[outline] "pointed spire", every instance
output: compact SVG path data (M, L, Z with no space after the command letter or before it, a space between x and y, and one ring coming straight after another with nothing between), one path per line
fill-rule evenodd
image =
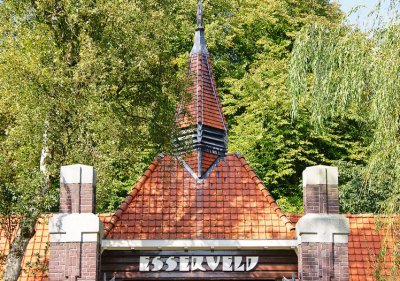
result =
M223 114L212 69L210 56L206 46L203 23L203 10L202 1L199 0L197 10L197 25L194 40L194 44L190 54L190 61L188 74L193 83L188 90L193 96L186 105L183 99L182 105L185 110L181 110L177 119L181 129L181 140L189 140L191 145L177 147L181 151L186 152L182 160L186 164L185 168L193 175L203 180L213 169L220 159L225 156L227 149L227 128L225 118Z
M191 55L201 53L207 55L208 55L208 51L206 46L206 42L204 34L203 19L203 7L202 2L203 1L199 0L198 4L197 13L197 26L195 34L194 43L193 47L191 51Z
M203 28L203 11L202 0L199 0L198 4L197 15L197 24L198 24L197 28L199 29Z

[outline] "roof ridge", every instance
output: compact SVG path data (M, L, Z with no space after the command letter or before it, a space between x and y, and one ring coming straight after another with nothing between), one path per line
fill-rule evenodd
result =
M256 185L262 193L279 218L283 220L285 224L285 226L289 231L293 231L295 230L295 226L293 224L287 216L282 210L276 202L272 195L267 189L254 171L242 155L238 153L234 153L230 155L232 155L236 156L242 164L242 165L246 170Z
M132 189L132 190L127 196L125 199L117 209L115 213L111 216L110 220L107 224L104 229L104 237L107 237L108 235L114 227L116 223L120 220L122 215L127 209L129 205L136 196L141 189L143 185L154 171L160 162L161 158L157 157L149 166L142 177L140 178L136 184Z
M227 126L226 122L225 117L222 111L222 107L220 97L218 94L218 91L216 87L216 81L214 75L214 74L211 63L211 59L209 55L208 55L206 59L206 62L208 74L210 78L213 92L213 96L214 96L217 107L218 112L223 125L225 131L227 131ZM204 115L204 101L203 103L203 117ZM204 90L202 93L203 97L204 95ZM203 78L202 81L203 83Z

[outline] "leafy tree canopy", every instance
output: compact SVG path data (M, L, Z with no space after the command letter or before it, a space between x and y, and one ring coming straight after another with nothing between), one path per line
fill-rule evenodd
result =
M384 19L380 18L381 13L378 7L374 14L377 18L369 31L362 31L357 28L342 24L334 27L316 24L304 30L299 37L294 49L291 61L289 89L293 96L293 103L294 113L297 114L302 103L310 104L311 120L322 132L329 127L330 121L346 118L356 120L363 125L358 133L363 139L367 148L364 154L367 165L356 171L359 183L353 182L353 188L357 186L360 190L347 190L354 195L364 192L364 198L370 198L373 194L377 195L375 202L383 201L390 196L398 196L397 188L399 184L398 171L398 155L400 146L398 141L399 119L398 94L400 85L398 81L399 69L399 25L397 20L399 1L391 1L390 11L395 17ZM376 206L372 210L378 210L380 206Z
M1 121L0 142L0 201L2 223L8 223L7 217L17 215L20 219L17 235L12 244L5 269L4 280L16 280L19 274L21 260L27 243L34 232L34 226L39 215L57 206L57 191L60 166L75 163L82 163L95 166L99 174L98 191L99 210L113 209L118 204L128 185L142 169L149 156L169 143L173 127L175 100L183 90L186 82L177 71L177 60L172 52L174 24L175 17L168 1L9 1L0 1L0 16L2 24L0 28L0 117Z
M9 266L20 264L26 242L33 234L36 219L42 211L56 210L59 166L75 163L92 165L98 170L98 211L114 210L156 153L166 149L175 130L173 122L177 97L183 93L187 82L185 72L195 24L196 0L121 0L115 1L73 0L2 0L0 4L0 146L0 210L2 215L19 214L22 219L8 259ZM268 187L288 211L301 212L301 172L306 166L341 161L346 165L357 165L364 162L362 146L367 136L357 134L365 119L351 118L340 120L332 119L328 132L323 136L316 134L312 128L309 112L312 105L307 102L299 103L299 118L292 122L290 114L291 102L286 86L290 53L296 36L301 28L313 23L336 26L342 16L337 6L326 0L276 0L270 1L254 0L216 1L205 1L205 18L206 34L217 80L230 126L230 150L242 152ZM15 271L8 271L6 280L15 280Z
M400 0L381 1L371 16L370 26L366 31L344 23L333 27L319 24L308 27L300 35L294 47L290 64L289 89L293 98L293 112L295 117L299 116L303 102L310 105L311 120L321 132L329 131L331 121L350 118L363 125L357 133L362 138L366 150L362 153L365 164L357 165L349 165L343 170L348 182L342 189L341 194L346 208L353 210L372 210L386 215L379 222L378 227L385 235L375 269L375 280L397 280L399 275L399 258L396 251L399 247L400 179L399 175L400 155L399 129L400 125L400 84L399 80L400 70L400 26L399 22ZM389 256L392 263L390 270L384 270ZM385 7L389 7L387 11L381 11Z
M339 12L338 7L326 1L261 1L256 3L252 1L242 1L240 6L231 8L237 13L237 17L229 17L223 22L216 20L210 27L217 26L218 34L228 34L225 38L221 35L211 39L211 51L218 59L214 61L220 90L222 90L224 107L230 124L230 150L243 153L269 189L279 200L281 207L290 212L302 212L302 202L301 173L308 166L319 164L335 165L361 162L362 139L357 135L359 124L350 120L334 121L328 133L322 136L315 132L309 113L309 104L303 103L298 118L293 121L291 117L291 99L286 86L290 54L297 34L303 27L316 23L332 26L339 24L343 15Z

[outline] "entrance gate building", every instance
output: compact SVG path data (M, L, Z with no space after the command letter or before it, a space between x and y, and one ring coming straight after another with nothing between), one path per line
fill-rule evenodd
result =
M202 17L203 13L201 0L198 5L197 22L193 47L190 54L189 73L192 84L189 88L191 99L182 99L177 110L177 122L182 132L176 144L176 153L159 155L151 164L113 215L99 219L93 214L95 207L95 172L91 167L76 165L63 167L61 171L61 214L50 219L49 230L51 234L49 276L50 280L201 280L277 280L297 278L303 280L327 280L345 281L349 280L347 247L349 228L347 219L339 215L337 168L318 166L307 169L303 176L304 188L305 216L295 225L293 219L284 214L270 193L243 157L237 153L227 153L227 126L217 91L209 53L206 46Z

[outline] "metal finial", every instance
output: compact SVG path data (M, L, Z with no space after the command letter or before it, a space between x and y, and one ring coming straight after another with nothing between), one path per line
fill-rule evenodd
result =
M198 28L203 28L203 9L202 2L203 1L199 0L198 4L197 15L197 22Z
M203 9L202 2L203 1L199 0L198 4L197 15L197 26L195 34L194 43L193 47L191 51L191 54L195 54L199 53L208 54L208 51L206 46L206 42L204 34L203 21Z

